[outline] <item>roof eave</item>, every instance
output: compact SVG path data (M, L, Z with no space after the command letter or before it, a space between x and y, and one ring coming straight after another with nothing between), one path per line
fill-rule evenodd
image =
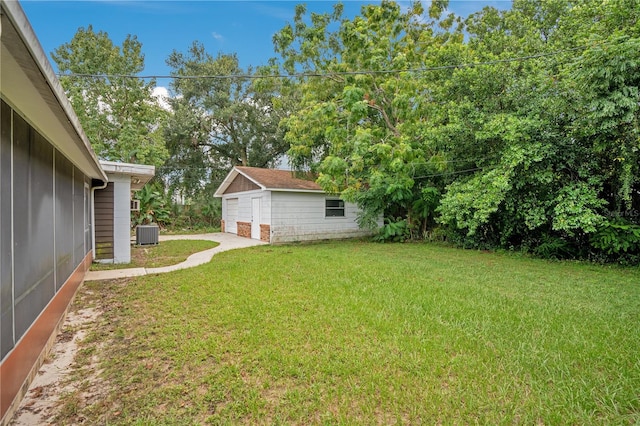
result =
M3 99L21 114L59 150L63 153L83 172L90 177L106 181L106 177L70 103L20 4L16 1L0 0L2 20L8 26L2 28L2 92Z
M227 175L216 191L215 190L214 197L215 197L221 198L224 193L224 192L228 187L238 173L238 172L234 167Z
M139 190L155 176L155 166L107 161L100 161L100 164L107 175L107 179L111 175L118 175L130 177L131 181L131 189L135 191Z
M313 193L317 193L322 194L326 193L326 192L320 189L319 190L307 189L284 188L283 188L265 188L265 190L275 192L296 192Z
M235 167L228 173L228 174L223 181L214 194L214 197L220 198L224 195L226 190L236 177L240 174L258 186L260 190L276 192L290 192L315 193L322 194L326 192L321 189L313 189L291 188L279 188L267 187L256 180L247 174Z

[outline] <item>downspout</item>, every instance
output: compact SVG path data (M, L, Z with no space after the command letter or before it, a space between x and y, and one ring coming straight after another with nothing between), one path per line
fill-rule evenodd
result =
M91 229L92 247L92 261L95 260L96 255L95 246L96 245L95 232L96 223L95 222L95 190L101 190L106 188L108 184L108 180L105 180L101 186L96 186L91 188L91 217L92 225Z

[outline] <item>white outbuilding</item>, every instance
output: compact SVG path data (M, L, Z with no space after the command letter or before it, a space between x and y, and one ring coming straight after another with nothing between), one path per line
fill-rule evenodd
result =
M352 238L370 235L370 230L360 228L356 220L359 211L357 205L343 201L339 196L325 193L316 182L296 177L292 171L236 166L231 170L215 193L216 197L222 198L222 232L232 233L240 236L272 243Z

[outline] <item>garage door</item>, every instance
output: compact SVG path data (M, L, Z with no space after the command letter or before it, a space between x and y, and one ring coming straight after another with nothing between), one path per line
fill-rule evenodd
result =
M226 232L230 233L237 234L237 226L238 204L238 198L232 199L226 199L227 205L226 213L225 228Z

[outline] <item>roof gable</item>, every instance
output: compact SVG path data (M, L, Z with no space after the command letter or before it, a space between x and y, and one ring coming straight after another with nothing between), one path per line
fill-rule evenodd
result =
M258 185L243 175L238 173L234 179L233 179L224 192L225 193L232 193L243 192L261 189Z
M276 189L301 190L322 191L322 188L316 182L294 177L293 171L271 169L267 169L251 167L235 167L238 171L265 189L275 190Z
M234 183L239 174L256 185L253 189L258 189L273 191L310 192L324 192L320 186L314 181L295 177L292 171L239 166L236 166L227 176L214 195L220 197L226 193L246 191L251 189L241 189Z

